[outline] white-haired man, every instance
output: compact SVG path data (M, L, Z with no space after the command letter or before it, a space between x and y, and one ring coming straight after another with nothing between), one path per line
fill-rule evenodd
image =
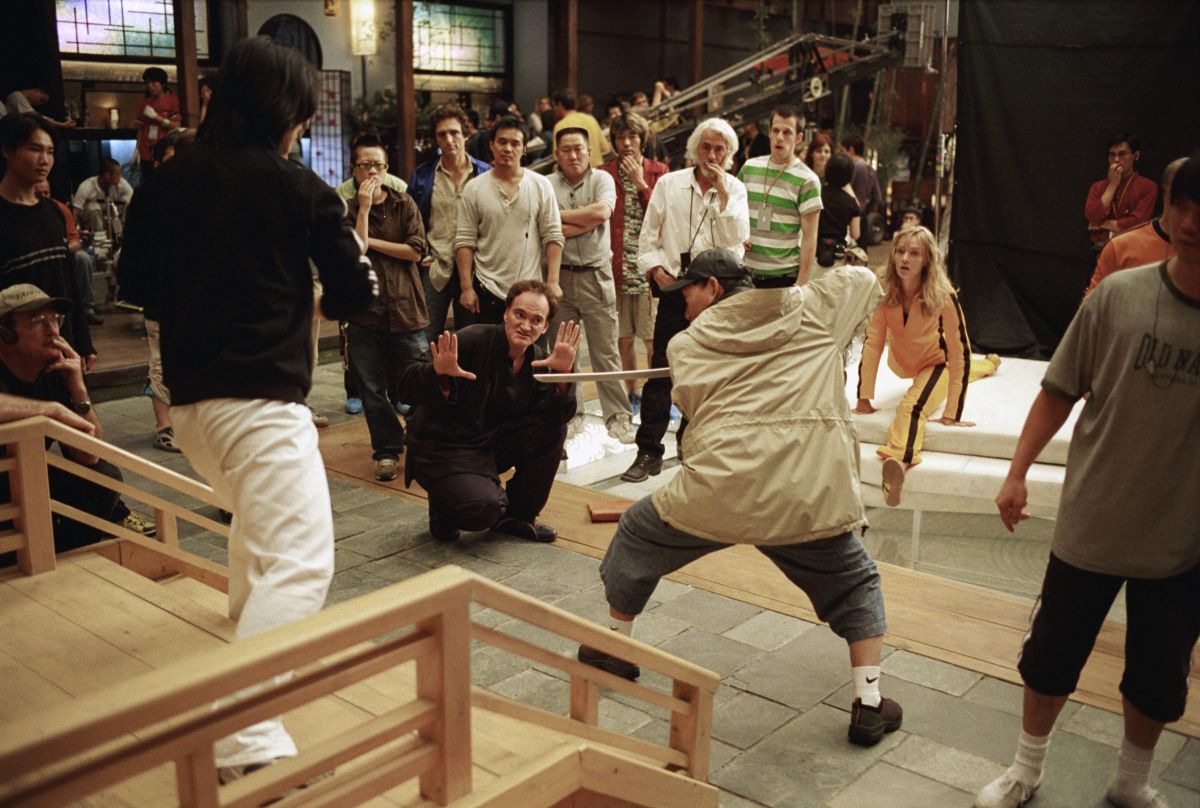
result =
M692 256L713 248L728 248L740 262L744 253L743 243L749 238L749 216L746 187L729 172L737 146L737 136L730 125L718 117L702 121L688 139L686 156L693 166L666 174L655 185L640 233L638 267L650 278L652 294L660 299L653 334L652 367L667 367L667 346L673 336L688 327L682 291L662 291L689 267ZM622 480L638 483L661 472L664 449L663 440L669 423L672 385L669 378L648 380L642 392L641 424L636 437L638 452L635 460L622 476ZM676 443L681 444L687 421L681 421Z

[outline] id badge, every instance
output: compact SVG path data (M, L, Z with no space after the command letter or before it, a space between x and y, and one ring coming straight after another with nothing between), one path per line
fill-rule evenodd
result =
M158 139L158 128L155 124L149 127L147 136L149 141L153 142Z
M758 229L765 230L769 230L771 226L773 214L773 210L770 206L764 205L759 209L757 219Z

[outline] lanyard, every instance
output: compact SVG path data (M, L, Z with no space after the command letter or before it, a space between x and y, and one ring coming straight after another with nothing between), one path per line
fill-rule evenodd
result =
M690 253L692 248L709 211L710 204L706 203L701 219L691 237L689 241L687 252ZM694 213L693 208L695 194L691 192L691 186L689 182L689 217L688 221L689 227ZM710 246L715 247L715 239L712 232L712 225L710 222Z
M1125 182L1120 194L1120 198L1113 201L1110 206L1110 212L1113 219L1121 218L1120 213L1120 207L1124 197L1132 183L1133 174L1131 173ZM1109 235L1111 239L1112 234Z
M779 172L764 193L764 204L767 204L767 199L780 178L789 170L794 160L794 156L788 159L789 160L784 169ZM766 168L770 171L770 164L769 159Z

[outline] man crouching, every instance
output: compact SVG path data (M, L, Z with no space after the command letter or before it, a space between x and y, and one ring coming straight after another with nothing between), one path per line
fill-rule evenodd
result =
M489 529L532 541L552 542L557 532L536 520L547 500L561 458L567 423L577 408L571 383L547 384L533 380L533 372L570 372L580 343L579 326L569 321L560 325L549 357L535 344L547 330L556 310L557 300L541 280L519 281L508 290L502 325L474 325L439 337L428 353L404 366L399 378L401 399L417 407L408 424L405 484L416 479L429 495L429 533L440 542L455 542L461 530ZM504 489L499 475L513 467L516 471Z
M849 730L850 741L871 746L902 725L902 710L895 701L879 696L881 644L886 628L879 574L857 535L866 522L859 486L857 445L844 389L842 354L856 327L881 299L875 275L862 267L842 267L805 286L778 290L754 290L749 273L728 250L709 250L696 257L687 272L663 291L682 289L690 327L672 339L668 349L675 403L689 421L680 474L653 494L638 501L624 513L600 568L610 609L610 627L630 637L635 616L643 610L660 578L711 552L732 544L753 544L811 599L817 615L848 643L855 690ZM641 674L637 666L582 645L579 660L632 680Z

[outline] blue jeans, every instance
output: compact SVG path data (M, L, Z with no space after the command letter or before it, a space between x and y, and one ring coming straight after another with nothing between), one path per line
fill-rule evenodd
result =
M464 326L464 316L459 312L464 311L459 303L460 287L457 271L453 272L441 291L435 290L429 278L429 267L421 267L421 274L429 319L429 324L425 330L427 341L436 341L437 337L445 331L447 315L452 305L455 314L454 321L456 330Z
M349 323L347 327L347 337L350 368L356 380L370 435L374 459L398 458L404 447L404 429L388 397L389 382L406 362L423 354L427 346L424 329L407 332L378 331Z

